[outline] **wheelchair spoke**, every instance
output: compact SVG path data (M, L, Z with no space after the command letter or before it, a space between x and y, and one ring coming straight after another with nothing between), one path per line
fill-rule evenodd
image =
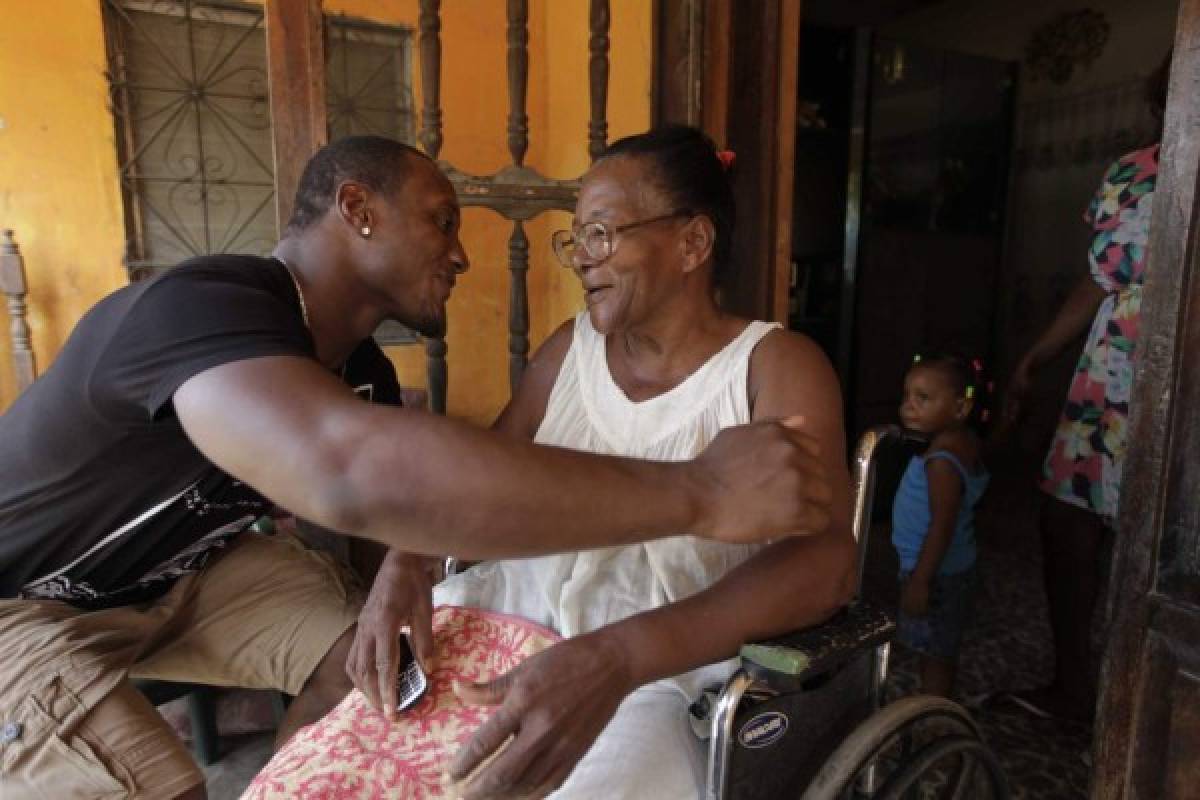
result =
M963 736L947 736L932 741L923 748L901 769L892 775L871 800L900 800L918 787L922 778L943 759L956 756L960 759L971 759L983 765L990 780L990 796L996 800L1007 800L1009 793L1007 781L995 757L983 743L975 738Z
M832 755L810 784L803 800L830 800L834 798L879 798L881 785L893 787L895 799L928 796L962 799L973 798L971 790L980 774L978 766L986 757L975 757L974 747L990 754L973 719L958 704L939 698L916 696L902 699L885 707L860 724ZM952 747L952 756L944 754L919 772L920 779L898 787L894 779L910 769L915 760L927 757L932 745L957 740L976 743L960 753ZM865 779L872 764L875 768L874 785L866 786ZM991 778L991 769L983 771Z
M975 760L964 753L961 757L959 766L954 784L954 790L951 796L951 800L969 800L968 792L975 783L977 772Z

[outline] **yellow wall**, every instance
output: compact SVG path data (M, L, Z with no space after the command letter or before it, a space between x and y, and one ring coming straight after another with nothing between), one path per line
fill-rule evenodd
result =
M112 118L107 108L103 35L98 0L81 13L80 0L40 0L6 16L0 34L0 227L12 229L24 255L30 288L29 307L34 349L40 370L52 360L76 320L100 297L126 282L121 260L124 236ZM0 408L5 408L15 394L7 334L0 337ZM7 333L7 314L0 314Z
M123 231L112 119L107 109L100 0L42 0L0 25L0 224L14 228L27 260L35 353L42 369L53 359L73 324L92 303L126 281L121 262ZM464 171L488 175L508 163L505 23L503 0L448 0L442 3L442 94L444 144L440 156ZM508 398L508 223L487 210L466 210L463 237L473 266L451 299L449 336L450 413L480 422L490 421ZM530 118L530 144L525 163L552 178L574 178L587 168L587 0L532 0L529 7L530 59L527 107ZM609 101L610 139L643 129L650 121L651 2L616 0L612 4ZM531 339L534 349L556 325L582 306L576 280L554 262L548 247L549 232L568 223L568 214L551 214L529 222ZM324 0L325 11L417 28L417 0ZM419 346L391 350L405 385L424 386L424 352ZM12 379L6 343L0 345L0 409L13 399ZM420 105L420 61L414 57L414 83Z

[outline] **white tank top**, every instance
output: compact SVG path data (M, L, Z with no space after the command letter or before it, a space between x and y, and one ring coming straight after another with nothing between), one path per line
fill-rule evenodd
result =
M535 442L586 451L661 461L689 460L699 454L722 428L749 422L748 372L751 354L761 339L779 324L752 321L743 332L672 390L640 402L631 401L615 383L608 368L604 337L595 331L586 312L576 317L572 342L552 390ZM482 607L525 617L569 636L585 633L617 620L684 598L705 588L753 554L761 545L730 545L682 534L651 542L528 559L487 562L440 584L435 590L435 603ZM728 662L670 680L690 697L706 684L723 680L729 673Z

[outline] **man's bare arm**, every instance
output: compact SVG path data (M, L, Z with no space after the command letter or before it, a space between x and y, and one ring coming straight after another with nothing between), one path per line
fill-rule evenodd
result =
M748 541L825 529L829 512L829 486L816 478L816 444L805 435L773 422L724 432L701 458L681 464L651 463L537 446L426 413L364 404L319 365L300 357L274 356L229 363L198 374L174 393L175 410L190 439L215 464L294 513L333 530L369 538L412 552L478 558L528 555L634 542L685 531L721 540Z

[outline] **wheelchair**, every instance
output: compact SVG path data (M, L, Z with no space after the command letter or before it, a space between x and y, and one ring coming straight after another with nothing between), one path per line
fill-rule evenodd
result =
M943 698L917 695L881 706L895 622L890 613L861 598L878 458L884 444L893 446L910 441L902 429L893 425L869 429L860 439L855 452L853 482L853 528L857 543L857 591L851 603L826 623L779 638L745 645L740 652L741 665L726 683L712 711L705 800L872 798L882 800L929 796L960 798L1008 798L1009 788L1004 772L973 719L961 706Z

